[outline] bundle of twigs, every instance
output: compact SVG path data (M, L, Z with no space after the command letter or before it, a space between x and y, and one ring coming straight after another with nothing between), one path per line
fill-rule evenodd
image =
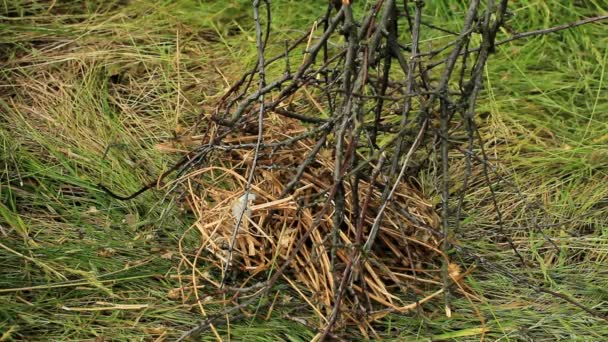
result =
M328 6L327 14L310 32L285 49L285 53L267 61L264 51L269 38L270 6L266 3L266 30L262 29L258 0L253 2L257 36L258 58L257 65L229 90L217 107L205 143L192 154L181 170L197 169L183 177L189 183L191 204L199 218L196 226L203 239L195 260L203 258L223 271L217 280L209 279L223 293L233 291L236 284L227 284L232 269L265 276L239 279L237 297L248 291L258 291L250 297L269 296L277 280L283 278L298 292L319 316L320 338L349 322L359 324L361 331L367 331L370 322L388 312L408 310L423 302L430 284L438 285L431 297L441 294L458 277L446 254L448 211L448 164L449 136L463 125L451 123L455 115L463 116L466 129L460 142L472 144L474 103L481 86L481 71L494 47L494 38L505 16L506 2L481 8L479 2L473 1L468 9L461 32L447 32L455 37L440 49L422 51L419 41L423 27L445 34L445 30L421 22L423 2L417 1L398 8L396 1L379 1L361 18L355 19L350 4L346 0L336 13ZM429 167L431 160L442 162L439 172L443 198L443 227L435 216L434 208L408 179L421 167ZM278 61L284 62L285 70L275 81L266 82L266 72ZM218 177L231 177L240 187L220 190ZM468 49L473 32L482 33L482 45L473 52ZM294 71L293 50L304 49L304 57ZM189 261L195 279L197 262ZM442 273L434 266L441 255ZM224 159L218 176L218 157ZM213 322L209 321L194 330L199 331ZM238 310L246 301L231 307Z
M191 283L183 285L196 295L203 314L205 303L224 303L225 309L184 334L182 339L211 327L218 319L241 314L244 307L260 299L272 308L276 303L275 284L284 280L318 316L319 340L331 335L337 328L354 323L366 334L374 320L392 311L407 311L440 294L444 294L446 314L450 314L448 290L452 284L468 296L458 267L449 261L450 229L458 229L464 194L471 183L473 161L483 164L482 174L489 183L487 160L475 123L475 103L482 86L482 74L487 61L497 45L523 37L547 33L601 19L597 18L544 30L520 34L496 43L496 36L508 16L506 0L484 2L472 0L464 10L459 31L423 21L424 1L379 0L364 10L362 16L356 17L348 0L334 8L336 1L329 2L326 13L306 34L284 48L284 52L269 59L265 52L271 38L271 10L268 1L254 0L253 5L259 60L222 98L213 113L202 114L198 127L204 127L203 142L160 178L176 171L179 176L173 186L187 189L189 204L198 219L187 235L195 231L200 236L200 247L192 254L182 251L182 266L191 269ZM434 169L434 183L440 198L436 206L428 202L414 180L420 168ZM449 184L451 152L465 159L464 179L456 192ZM200 294L201 281L214 285L217 289ZM496 206L497 227L502 230L501 212ZM121 199L131 198L157 184L157 180L131 196ZM201 272L202 265L213 265L213 272ZM264 5L265 18L261 18L260 7ZM432 43L423 45L422 38Z

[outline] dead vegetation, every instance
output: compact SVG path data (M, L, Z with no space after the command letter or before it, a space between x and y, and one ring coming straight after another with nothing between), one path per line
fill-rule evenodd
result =
M335 229L332 217L335 210L334 205L327 205L327 197L331 194L334 160L331 155L331 146L323 148L302 174L298 185L289 190L292 179L315 146L315 139L306 138L289 145L281 144L284 139L302 134L307 131L298 121L269 114L263 137L266 148L259 150L256 173L251 184L249 214L243 215L232 253L230 248L239 216L235 211L247 185L245 175L252 171L253 151L246 147L258 136L235 136L224 139L226 146L206 158L208 166L195 169L178 180L188 189L187 203L197 216L196 222L186 234L200 236L200 248L195 251L182 251L182 265L191 275L182 287L192 289L184 294L186 302L192 295L202 301L201 305L216 304L216 297L208 298L209 290L198 290L200 285L216 287L215 293L230 293L232 288L262 290L264 285L262 280L286 262L281 279L291 286L293 291L319 318L313 326L322 326L329 321L339 289L344 286L341 273L348 267L355 273L348 276L348 294L342 303L340 326L357 325L366 334L371 322L391 312L405 312L441 293L441 279L437 259L445 256L440 249L439 218L434 209L415 185L402 182L394 193L395 205L387 209L378 230L376 240L369 252L363 253L360 248L370 238L360 227L372 227L381 205L382 190L387 181L379 176L380 164L368 179L359 181L358 191L366 197L356 204L351 184L344 184L344 219L340 229ZM217 270L224 270L228 261L231 266L228 274L218 274ZM453 277L460 277L455 264ZM205 274L201 268L217 271ZM359 219L357 212L366 214Z

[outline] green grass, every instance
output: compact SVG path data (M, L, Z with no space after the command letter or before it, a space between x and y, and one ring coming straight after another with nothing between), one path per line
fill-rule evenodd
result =
M50 2L42 1L3 1L0 6L0 50L3 67L0 71L0 200L0 340L89 340L94 338L121 341L172 339L202 318L197 306L170 295L177 283L177 241L194 219L178 209L180 205L154 191L127 202L113 200L94 186L101 181L120 194L129 194L167 168L178 156L157 150L157 144L168 140L176 129L190 126L199 113L216 99L256 58L249 1L180 2L122 1ZM607 84L608 42L604 24L594 24L546 36L508 43L491 57L486 72L486 89L479 101L479 110L491 113L479 122L489 155L499 157L498 167L512 184L496 181L499 203L515 243L534 268L520 269L506 243L497 243L489 192L478 174L474 191L467 196L466 220L458 237L461 244L520 275L524 275L606 313L608 300L608 218L608 107ZM407 316L390 316L377 330L388 338L400 340L479 340L481 326L475 310L481 311L489 330L485 339L511 341L608 340L608 324L548 295L540 295L502 275L479 269L469 276L466 283L486 300L473 306L464 298L455 297L453 318L445 318L439 301ZM509 23L514 31L537 29L608 11L606 1L573 2L529 0L510 4L515 15ZM306 341L315 333L276 312L270 320L240 321L218 330L236 340L273 341L277 340ZM302 34L322 11L310 2L281 0L273 2L275 51L282 51L284 40ZM431 1L425 9L426 18L459 29L459 7ZM536 232L527 229L537 216L542 223L568 221ZM518 187L528 203L541 203L547 213L531 210L516 192ZM550 237L560 249L555 251L544 236Z

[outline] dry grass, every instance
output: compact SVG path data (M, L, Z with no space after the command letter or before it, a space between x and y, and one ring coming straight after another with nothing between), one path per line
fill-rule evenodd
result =
M440 293L441 283L437 259L443 257L437 239L439 219L433 207L414 184L403 183L398 188L394 207L388 208L381 224L376 244L369 255L355 257L357 248L368 236L357 237L355 211L350 186L346 187L346 218L337 243L332 242L333 227L332 208L323 212L324 197L331 186L334 163L329 150L322 150L312 165L304 173L297 189L289 197L281 197L287 184L293 179L297 166L301 164L317 142L309 138L277 149L268 148L262 151L252 188L255 199L251 206L251 214L240 228L232 258L233 282L240 288L250 288L266 278L288 258L302 236L312 230L303 248L299 250L282 278L291 286L291 291L281 291L281 296L295 295L317 315L312 325L322 329L331 312L336 298L339 270L356 257L356 280L352 285L353 291L343 305L344 309L341 325L356 325L364 334L372 327L371 323L392 312L407 312L426 301ZM178 179L188 191L188 206L196 215L196 222L185 234L199 236L199 247L194 252L181 249L180 273L191 274L181 287L185 302L193 296L199 300L204 296L198 290L202 283L220 290L222 278L230 276L216 272L224 269L229 256L228 250L237 219L234 214L235 203L244 192L253 157L252 149L241 148L228 152L218 152L207 161L208 165ZM269 116L263 140L265 144L272 144L305 132L306 128L294 121ZM380 203L381 189L375 188L370 194L364 225L371 227ZM226 140L231 144L252 143L258 136L236 136ZM361 182L358 189L362 193L369 193L369 182ZM205 302L217 303L219 298L212 296L203 301L202 312ZM337 256L336 269L332 269L332 252ZM325 213L315 226L315 218L321 212ZM361 317L361 308L365 308L368 318ZM201 265L213 272L200 272Z

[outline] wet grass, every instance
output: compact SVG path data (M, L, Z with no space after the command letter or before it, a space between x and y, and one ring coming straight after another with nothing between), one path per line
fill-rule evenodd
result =
M249 1L214 2L182 1L168 2L126 1L75 2L11 1L0 4L0 122L1 167L0 200L0 340L170 340L202 318L197 306L176 296L177 241L193 219L168 197L153 191L128 202L114 201L95 186L99 181L126 195L153 179L179 157L158 146L186 128L256 59ZM463 245L491 261L598 310L608 312L608 273L605 268L608 254L608 106L607 84L608 41L603 24L595 24L545 36L505 44L490 60L486 73L486 89L479 103L479 112L487 112L478 121L487 151L507 180L494 180L507 231L532 267L519 268L516 257L499 235L487 187L479 179L466 199L465 220L456 237ZM472 304L465 298L454 298L454 316L445 318L440 301L407 316L392 316L377 329L384 337L402 340L479 340L481 333L480 315L485 319L487 340L581 340L596 341L608 339L608 324L546 294L541 295L503 275L479 269L466 282L483 300ZM511 30L518 32L545 27L607 12L608 5L605 1L573 2L527 0L512 3ZM256 341L308 341L315 333L277 310L269 320L244 320L218 328L221 336ZM306 1L273 1L275 51L282 51L284 40L302 34L323 10ZM436 3L426 7L427 19L459 28L459 7ZM539 223L556 225L533 230L535 216ZM542 204L544 212L528 203ZM431 183L427 195L435 196ZM202 339L215 340L212 333Z

